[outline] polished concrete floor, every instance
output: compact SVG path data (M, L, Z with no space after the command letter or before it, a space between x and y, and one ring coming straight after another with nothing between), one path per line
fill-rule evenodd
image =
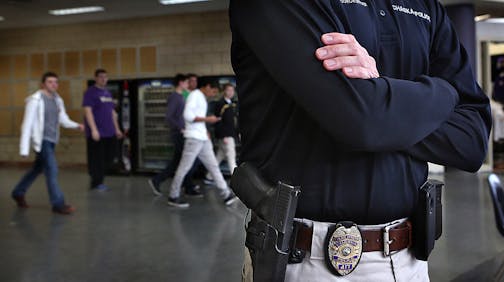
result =
M138 176L128 177L110 177L106 180L112 190L105 192L91 192L87 190L88 178L82 170L61 170L60 181L68 202L77 207L77 212L71 216L53 215L50 211L43 176L34 184L27 198L31 207L27 210L18 210L10 199L10 191L24 172L23 170L0 168L0 282L77 281L189 281L193 282L218 281L240 281L244 235L243 227L246 210L240 203L230 207L224 207L211 188L204 199L190 199L192 206L189 210L177 210L167 206L164 198L154 198L146 184L147 178ZM431 281L492 281L498 270L504 263L504 240L495 227L492 206L484 174L479 175L459 172L450 172L444 175L433 176L446 182L444 193L444 235L438 242L429 262Z

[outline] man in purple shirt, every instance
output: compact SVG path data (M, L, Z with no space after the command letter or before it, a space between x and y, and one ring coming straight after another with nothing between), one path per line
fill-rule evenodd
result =
M95 72L95 85L88 88L84 95L83 104L85 115L85 121L87 144L88 171L91 178L91 189L102 191L109 189L104 184L104 176L113 159L115 150L115 139L123 136L117 121L117 115L115 111L115 105L112 95L106 88L108 80L107 72L103 69L97 69Z
M157 196L161 196L162 194L160 187L165 180L173 176L179 164L181 158L184 145L184 138L183 133L185 126L185 122L183 116L185 105L185 99L183 95L183 91L187 91L189 84L189 77L181 74L177 74L174 79L175 91L170 94L167 99L166 121L170 129L170 135L174 148L172 160L168 162L166 168L148 181L153 193ZM185 195L200 197L203 196L198 185L194 185L192 181L192 176L195 169L193 167L186 175L184 179L183 185L185 188Z

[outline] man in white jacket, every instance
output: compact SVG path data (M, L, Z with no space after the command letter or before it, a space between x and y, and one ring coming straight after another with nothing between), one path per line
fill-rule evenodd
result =
M215 123L221 119L213 115L207 117L207 110L208 106L206 97L214 97L218 92L219 88L219 84L215 81L211 79L202 79L200 83L201 87L191 92L187 99L183 115L185 122L184 138L185 138L182 156L175 174L168 199L168 204L175 207L182 208L187 208L191 205L181 198L181 187L183 179L192 166L197 157L200 160L212 176L215 181L217 189L225 205L230 205L238 199L227 185L221 173L213 151L213 147L206 127L206 123Z
M42 88L26 99L26 104L23 122L22 124L20 146L20 155L28 158L30 147L32 147L36 154L36 159L33 166L24 176L16 186L12 193L12 197L20 208L28 208L25 198L25 195L31 185L40 173L44 172L46 179L46 183L53 212L61 214L70 214L75 210L72 206L65 204L64 197L57 180L58 168L54 150L59 138L59 126L77 129L83 132L83 125L75 122L70 119L66 112L63 101L57 93L58 85L58 77L55 73L47 72L42 76Z

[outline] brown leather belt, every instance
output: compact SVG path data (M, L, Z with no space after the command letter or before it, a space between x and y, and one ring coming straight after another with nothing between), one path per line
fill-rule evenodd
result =
M412 241L412 226L410 221L407 221L395 227L394 227L389 230L389 238L391 242L389 245L390 252L398 251L404 249L411 247ZM363 252L380 251L384 252L384 243L383 241L384 229L377 229L375 230L361 230L363 245ZM312 238L313 234L313 227L309 227L303 224L298 222L296 242L296 248L306 251L311 251Z

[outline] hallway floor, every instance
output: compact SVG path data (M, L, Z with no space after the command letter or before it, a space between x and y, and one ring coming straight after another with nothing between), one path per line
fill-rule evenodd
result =
M43 176L39 178L28 194L27 200L31 207L26 210L18 210L10 198L11 190L25 170L1 168L0 176L0 282L28 282L91 281L95 282L126 281L152 281L231 282L240 281L243 252L245 207L241 203L226 208L211 188L203 199L189 199L192 206L187 210L179 210L168 207L163 197L154 197L148 185L146 177L108 177L107 183L111 189L105 192L88 191L88 176L84 171L61 169L60 182L68 202L78 209L71 217L51 214ZM443 236L437 243L429 263L431 281L491 281L497 271L504 263L504 237L500 236L495 226L492 205L486 182L486 174L470 174L459 172L451 172L433 177L445 181L444 200L444 225Z

